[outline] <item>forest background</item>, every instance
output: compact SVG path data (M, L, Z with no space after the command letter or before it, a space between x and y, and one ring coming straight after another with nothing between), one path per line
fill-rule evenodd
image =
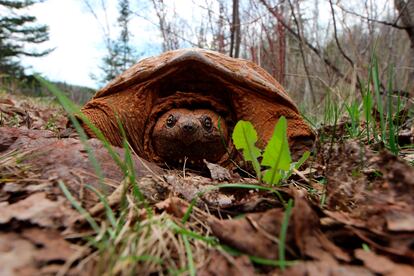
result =
M282 84L302 109L311 112L324 103L327 96L337 102L349 102L361 96L361 91L369 80L369 70L373 56L377 55L381 89L385 92L392 78L392 90L394 94L412 97L414 92L414 1L406 0L385 1L283 0L195 0L189 1L137 0L84 0L75 2L89 18L95 22L97 33L85 35L99 36L100 42L95 51L102 56L88 67L88 77L92 77L95 89L101 87L136 61L165 51L188 47L197 47L214 50L232 56L251 60L264 68ZM0 1L1 12L0 37L0 70L3 85L8 84L9 90L13 90L17 78L27 84L31 73L36 71L36 63L47 63L47 58L65 45L48 45L49 27L30 15L51 0L41 1ZM94 90L72 85L52 77L52 81L61 82L59 87L70 92L72 99L78 102L84 102L93 94ZM65 53L72 59L82 58L82 49L69 50ZM66 64L59 64L47 70L64 70ZM62 19L63 23L77 27L76 18L72 18L73 24ZM85 31L76 28L77 33L84 36L87 29L84 25ZM44 67L39 67L45 76L49 77ZM16 47L14 51L6 51L11 46ZM34 66L29 66L35 56Z

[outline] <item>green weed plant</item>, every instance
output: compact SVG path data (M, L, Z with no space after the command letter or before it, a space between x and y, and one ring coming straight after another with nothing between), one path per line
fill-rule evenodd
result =
M264 182L271 185L279 185L281 181L287 179L291 175L294 170L299 168L310 156L309 151L305 152L298 162L292 162L287 135L287 119L282 115L275 126L273 134L263 152L256 145L258 138L257 133L253 125L249 122L241 120L235 126L232 137L236 149L241 150L245 161L251 162L257 178L260 182Z

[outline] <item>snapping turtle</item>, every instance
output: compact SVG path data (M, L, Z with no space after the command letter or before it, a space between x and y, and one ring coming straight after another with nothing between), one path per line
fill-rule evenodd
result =
M298 113L297 108L280 84L264 70L250 61L232 58L213 51L198 49L183 49L164 53L159 56L145 59L137 63L100 90L82 109L83 113L98 127L113 145L121 146L122 138L118 122L122 123L129 141L137 154L145 159L170 166L182 165L185 159L187 166L201 167L204 159L227 167L231 160L237 159L235 150L231 140L231 134L235 123L239 120L251 121L256 128L259 137L258 146L263 147L271 137L275 124L280 116L285 116L288 121L288 138L293 152L299 153L312 146L314 134ZM88 134L93 137L94 133L84 126Z

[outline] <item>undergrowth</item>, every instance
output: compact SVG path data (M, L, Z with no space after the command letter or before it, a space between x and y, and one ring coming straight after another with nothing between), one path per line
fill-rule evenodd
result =
M94 218L70 193L63 182L59 182L59 186L67 198L89 224L93 232L84 237L86 247L94 248L93 252L86 259L94 260L97 274L111 275L116 274L126 275L147 274L153 273L178 275L183 274L196 275L197 270L206 259L206 254L214 248L234 256L242 254L234 249L221 244L215 236L210 236L210 230L205 221L201 220L196 215L195 200L190 204L183 218L178 219L165 213L155 214L153 210L144 197L139 188L132 157L134 153L127 140L121 124L118 125L122 131L125 156L123 161L115 151L100 130L96 128L62 92L49 82L38 76L38 80L55 96L66 111L87 151L90 160L101 183L102 191L98 191L89 185L84 186L98 196L105 209L105 219ZM263 179L268 184L278 184L281 179L287 179L293 170L306 160L308 154L297 163L292 163L286 138L286 119L282 118L276 127L273 137L263 155L262 166L268 168L265 172ZM109 205L103 181L103 172L87 140L87 136L77 118L81 119L94 133L101 141L113 159L124 173L124 181L119 184L122 192L121 201L118 208L114 209ZM291 200L286 204L275 188L257 185L237 184L223 184L201 191L198 196L214 189L227 188L252 189L263 190L274 193L282 201L287 210L281 228L279 240L279 260L262 259L255 256L248 256L252 262L259 264L279 267L283 269L295 262L285 260L285 242L289 220L289 215L293 204ZM251 134L256 131L250 129L246 142L251 144ZM283 154L279 156L275 149L269 149L275 146L282 150ZM246 126L247 122L239 122L238 127ZM259 169L258 179L262 180ZM235 136L237 141L237 130Z
M215 237L211 235L211 231L205 221L195 214L200 211L195 207L196 197L189 205L183 217L179 219L166 213L157 214L144 197L140 190L134 168L133 151L128 142L121 123L119 127L122 131L125 156L122 160L104 136L60 90L38 76L39 81L50 90L64 108L76 129L100 180L102 189L99 191L88 185L86 187L98 196L105 209L105 217L99 219L89 214L69 192L64 183L60 182L59 186L68 199L88 223L94 233L84 236L85 246L93 249L92 253L84 259L94 261L96 274L110 275L114 274L129 275L154 273L180 275L178 274L196 275L198 269L206 259L208 252L215 249L235 257L242 254L236 250L224 245ZM393 93L393 82L394 72L390 68L385 91L381 87L377 57L373 54L368 77L358 97L354 97L340 103L330 91L322 102L323 112L321 119L309 116L304 116L316 130L324 126L331 126L330 130L318 132L320 143L334 143L341 139L357 139L363 144L379 144L398 155L402 148L398 142L398 134L405 121L404 116L414 116L407 107L409 100ZM236 148L242 151L245 161L250 161L260 185L248 184L223 184L208 188L198 194L198 197L212 190L223 188L252 189L273 193L285 207L285 212L279 238L277 260L262 259L255 256L249 256L250 260L256 264L276 266L283 270L294 262L286 260L285 251L285 243L293 201L285 202L276 187L291 176L292 172L303 164L311 153L306 152L298 162L292 162L287 137L287 120L282 116L276 125L272 136L264 150L256 148L257 134L252 124L241 120L236 124L232 137ZM97 136L124 174L124 179L120 185L122 193L120 204L114 209L108 202L103 181L103 172L87 141L87 137L77 118L81 119ZM325 193L320 198L322 206L325 201ZM322 186L326 179L321 179Z
M322 114L304 115L305 118L314 128L319 130L319 138L321 143L332 142L348 139L357 139L363 144L371 145L375 144L385 148L392 152L393 154L398 155L402 147L398 142L398 134L404 126L404 123L408 117L414 117L414 113L410 107L414 104L411 99L401 96L400 91L394 89L394 73L393 66L389 66L384 89L381 84L383 83L380 78L378 60L377 56L373 53L368 72L368 78L363 84L360 91L360 95L352 95L347 99L343 99L339 92L335 94L332 90L328 90L321 105L322 108L315 108L315 110L322 110ZM402 146L405 147L413 147L413 145ZM328 130L323 128L329 126Z

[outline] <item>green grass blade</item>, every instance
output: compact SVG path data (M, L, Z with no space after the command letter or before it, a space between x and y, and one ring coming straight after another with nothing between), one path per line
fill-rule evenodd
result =
M107 200L105 196L102 195L97 189L92 186L88 184L86 184L85 187L90 190L98 196L100 201L104 206L104 207L107 217L113 228L114 229L118 228L117 227L117 222L115 216L115 215Z
M350 137L354 138L358 136L359 136L360 132L359 130L360 124L359 120L360 116L360 113L358 103L354 101L349 105L345 103L344 105L349 117L351 121L351 126L345 125L347 129L350 136Z
M305 151L307 152L304 152L302 156L295 164L294 168L297 170L303 165L310 156L310 152L309 151Z
M377 105L377 109L379 113L380 119L381 139L383 141L385 141L386 137L386 127L384 117L384 111L383 102L382 100L380 88L379 71L378 61L376 56L374 53L373 58L372 76L374 87L374 92L376 96Z
M388 79L388 85L387 89L388 93L388 100L387 98L388 104L387 116L388 128L388 143L390 151L394 153L395 155L398 154L398 144L396 140L396 138L398 134L398 128L395 127L393 117L394 119L393 112L392 94L393 90L393 66L389 66Z
M64 194L68 199L74 207L86 220L90 225L95 232L98 233L100 232L100 228L96 222L88 212L88 211L81 206L81 205L71 194L64 183L60 180L59 179L58 184L60 188Z
M285 246L288 227L290 217L293 204L293 203L292 199L289 199L283 218L280 234L278 247L279 259L279 264L281 269L284 270L286 267Z
M292 175L294 169L297 170L303 165L310 156L310 152L309 151L305 151L302 156L298 161L293 164L293 168L292 170L291 168L286 176L286 180L287 179Z
M164 263L162 259L149 255L138 255L140 256L134 255L130 255L128 256L124 256L119 259L123 261L138 262L152 262L160 265Z
M183 217L181 221L184 225L187 222L191 215L193 208L195 205L197 201L197 197L198 198L208 191L203 191L198 193L197 193L196 197L194 197L191 201L189 206L186 211L186 212Z
M282 262L279 260L275 260L262 258L254 256L249 256L249 259L253 262L262 265L280 267L284 266L284 267L288 266L292 266L298 263L296 262L298 261L288 261L286 260Z
M368 142L370 141L371 123L373 126L373 135L375 138L375 121L373 120L372 119L373 103L373 99L371 94L369 88L368 89L363 95L363 104L364 114L366 122L366 126L367 138Z
M188 267L189 273L191 276L195 276L196 274L196 272L194 264L193 256L190 244L187 236L186 235L182 235L187 256Z
M86 134L76 118L76 116L80 118L86 125L96 136L103 144L112 158L124 173L128 170L121 160L119 156L114 150L100 129L95 126L84 114L80 112L79 108L74 104L65 96L63 92L59 90L56 86L46 80L39 75L35 75L36 79L54 95L65 110L68 113L69 117L74 125L76 130L82 138L87 138Z
M87 142L88 138L85 132L79 122L76 118L74 114L79 113L79 109L66 97L62 91L61 91L55 86L41 77L39 76L35 76L37 80L51 92L58 100L63 107L68 113L69 118L73 124L87 152L89 160L90 160L93 167L96 173L103 188L104 188L102 171L98 162L93 152L92 148Z
M132 156L133 154L129 143L128 142L125 130L118 116L116 116L117 121L119 129L120 129L123 140L123 145L125 156L125 162L127 170L126 174L132 187L133 194L137 201L143 204L146 210L148 215L151 216L152 214L152 210L149 206L137 183L136 179L135 168L135 164Z
M216 245L219 243L218 242L217 238L213 237L207 237L199 234L193 231L181 227L172 221L171 222L170 220L169 225L175 232L176 233L190 237L207 243L210 245Z

